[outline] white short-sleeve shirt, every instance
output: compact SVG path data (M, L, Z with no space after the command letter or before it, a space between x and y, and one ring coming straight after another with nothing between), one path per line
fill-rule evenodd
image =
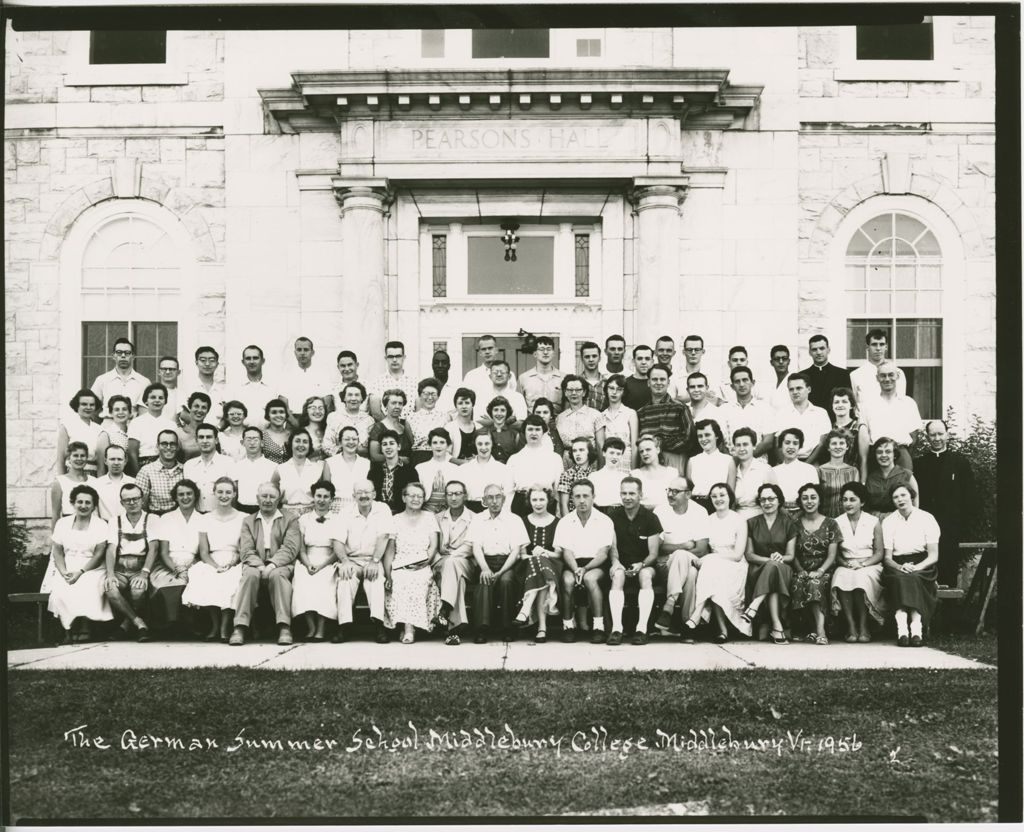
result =
M580 520L578 512L574 511L561 519L556 529L553 544L557 548L570 550L577 561L589 561L604 547L613 545L615 538L614 524L608 516L598 510L593 510L585 525Z
M928 544L939 544L940 528L933 515L920 509L913 509L905 519L898 510L887 516L882 522L883 545L886 550L891 550L894 555L910 554L925 551Z
M392 513L387 504L374 501L368 515L364 517L359 511L358 504L354 503L338 516L335 528L338 539L344 542L350 556L361 558L372 557L379 537L384 536L392 537L395 533L395 526Z
M691 540L699 540L708 538L708 514L705 508L689 500L686 513L680 514L670 505L661 506L654 510L663 528L663 541L672 544L676 544Z

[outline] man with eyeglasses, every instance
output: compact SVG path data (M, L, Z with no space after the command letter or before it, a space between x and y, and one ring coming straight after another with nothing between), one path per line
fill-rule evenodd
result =
M166 398L164 412L170 419L176 419L184 405L178 383L180 375L180 366L177 358L173 356L164 356L159 359L157 367L158 375L157 381L166 388ZM138 414L147 408L141 397L135 404L135 413Z
M716 394L717 384L713 374L702 368L702 362L706 353L703 336L692 334L685 337L683 343L684 364L680 377L679 399L684 402L691 403L691 398L688 383L684 390L683 379L688 380L695 373L701 374L705 379L707 391L705 395L708 403L717 406L720 402Z
M504 640L515 641L515 632L512 624L520 594L520 588L516 579L515 566L517 559L525 550L530 541L523 521L516 515L503 511L505 496L501 486L493 483L486 486L483 497L485 511L474 519L471 534L473 553L479 573L473 604L473 619L476 631L473 643L482 644L488 641L495 606L500 607L500 619Z
M692 616L695 597L695 585L701 559L709 550L708 512L691 499L692 485L686 477L680 476L671 481L666 489L668 504L654 509L663 528L658 557L655 567L658 580L666 586L666 600L654 626L664 633L670 632L674 621L680 622ZM690 630L680 626L682 643L694 644Z
M159 545L153 533L157 516L143 510L143 493L137 484L127 484L121 487L120 500L124 511L108 524L109 531L106 550L106 578L104 589L110 606L122 618L121 634L126 636L132 626L136 629L138 642L150 641L149 629L141 614L145 609L149 586L149 577L158 553Z
M100 398L103 403L103 416L108 417L107 403L112 395L121 395L127 397L133 404L138 403L142 394L151 382L148 378L134 369L134 346L128 338L120 337L114 341L113 352L114 368L98 376L94 381L91 388Z
M488 375L481 381L478 375L475 379L480 386L471 388L476 394L476 422L483 427L488 427L494 424L486 412L487 405L495 398L499 396L505 397L512 409L509 418L513 417L521 423L528 413L527 402L521 393L517 392L508 362L503 359L498 359L490 364Z
M337 595L339 628L332 642L337 643L347 640L353 617L353 606L358 590L362 586L369 608L370 619L377 624L376 643L385 645L390 639L385 625L385 577L382 561L395 532L393 515L387 504L375 500L376 491L369 479L359 479L353 483L353 502L345 507L335 520L335 526L344 554L338 564L338 586Z
M534 367L525 371L520 375L518 384L519 390L525 398L528 408L532 411L534 403L538 398L546 398L551 401L556 411L560 409L562 398L561 384L564 375L554 363L555 357L555 346L552 337L542 335L537 338L533 355L536 363Z
M477 515L466 507L466 486L458 480L451 480L445 488L446 508L437 516L440 533L439 558L433 567L435 580L440 590L441 605L437 620L440 625L447 628L445 644L452 647L461 643L459 628L468 623L465 595L467 583L475 580L478 569L473 553L472 528Z
M174 487L184 476L183 465L178 461L179 441L177 433L171 430L161 430L157 437L158 459L143 466L137 475L136 482L143 494L143 505L146 510L157 515L162 515L177 508L173 497Z
M879 396L868 401L861 415L867 426L871 442L885 436L893 439L896 445L896 464L913 471L913 462L909 449L913 447L922 429L922 421L918 406L912 397L899 394L897 385L901 373L893 362L885 361L877 367L876 376L880 391Z
M418 381L404 369L406 356L404 342L393 340L385 344L385 359L387 366L387 371L370 383L367 387L370 414L379 422L384 416L382 401L383 394L388 390L399 389L405 393L406 401L401 413L401 419L408 419L414 410L418 396Z
M227 398L226 386L223 382L216 380L215 375L219 365L219 353L211 346L204 345L197 348L194 355L195 360L196 376L185 392L181 404L180 422L187 424L191 417L185 405L193 393L202 392L209 396L211 403L211 408L207 415L210 422L219 424L223 414L223 405Z
M788 390L788 382L790 374L790 351L788 347L778 343L770 349L770 361L774 375L774 387L768 399L769 403L774 410L786 409L790 404L790 398Z

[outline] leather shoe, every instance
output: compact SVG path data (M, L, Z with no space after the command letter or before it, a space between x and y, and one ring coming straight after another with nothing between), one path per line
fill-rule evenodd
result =
M910 647L923 647L923 640L921 636L917 635L910 636Z
M632 638L632 645L645 645L649 643L648 634L645 632L637 631Z
M622 633L618 631L612 631L609 636L606 643L610 646L616 646L621 645L622 641Z
M277 641L278 645L289 645L293 644L293 636L289 625L281 625Z
M577 640L577 632L576 628L567 628L562 630L561 641L564 643L575 643Z
M391 640L387 629L383 625L379 625L375 641L378 644L387 644Z
M478 631L475 635L474 640L474 644L484 644L488 642L487 634L483 631Z
M605 643L606 639L606 634L604 630L599 629L595 629L592 633L590 643L596 645Z
M240 646L245 644L245 635L243 629L240 627L235 627L233 630L228 642L232 646Z
M908 635L900 635L897 640L897 645L901 647L908 647L910 642Z
M331 644L338 644L343 643L347 640L347 636L343 628L344 627L339 626L337 630L333 636L331 640Z

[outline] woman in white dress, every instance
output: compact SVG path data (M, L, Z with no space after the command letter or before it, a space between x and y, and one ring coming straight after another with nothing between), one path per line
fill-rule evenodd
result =
M129 445L128 428L134 408L132 403L128 397L119 394L110 397L107 403L107 408L110 416L101 424L96 444L97 476L103 476L106 472L106 459L105 455L107 447L113 445L121 447L125 451L126 461L124 472L133 475L138 472L130 470L127 456Z
M624 475L628 474L638 461L636 445L638 434L638 416L635 410L622 404L622 397L625 390L625 380L622 375L614 374L604 381L604 386L607 404L595 424L596 430L596 444L603 449L606 438L616 437L622 440L626 446L626 450L617 465L617 469L622 471Z
M55 528L57 523L60 518L76 513L71 496L73 489L79 485L88 485L95 488L97 484L96 478L89 475L86 470L88 459L88 448L84 442L73 441L69 443L66 464L68 473L58 474L51 488L51 528Z
M701 419L695 425L695 436L702 453L692 455L686 463L686 476L693 486L692 499L710 514L712 509L708 495L711 486L716 483L723 482L735 489L736 465L732 458L721 450L725 445L721 428L715 419Z
M800 515L799 498L799 488L808 483L820 483L818 471L813 465L798 460L798 453L804 442L803 432L797 428L787 428L779 434L776 441L782 456L782 462L772 467L768 481L779 485L785 497L785 508L795 520Z
M759 498L760 487L768 480L771 466L763 459L754 457L753 453L757 443L757 433L747 426L736 430L732 435L733 455L736 466L736 476L735 491L737 503L736 510L744 520L748 520L762 513Z
M181 615L182 596L188 582L189 568L197 562L199 547L199 536L203 526L203 515L198 509L200 494L199 487L192 480L182 479L175 484L172 495L178 508L161 516L154 532L154 537L159 543L159 555L150 577L150 609L157 627L167 626L173 630L178 628Z
M199 536L198 561L189 570L187 585L181 601L189 606L209 608L211 627L206 637L206 641L228 641L232 628L235 597L241 577L239 538L243 520L248 515L233 508L235 489L234 481L227 477L220 477L213 486L215 508L204 516Z
M631 476L641 480L642 484L641 500L643 506L652 510L668 505L666 490L670 482L678 476L678 470L671 466L662 465L660 461L660 440L654 436L646 434L639 438L636 445L641 465L630 472Z
M242 443L248 411L245 405L241 402L235 400L224 403L224 414L218 436L222 453L228 456L237 462L245 457L246 452Z
M331 480L330 470L323 461L312 461L309 456L313 444L311 436L305 428L300 428L290 435L285 444L287 459L278 464L271 479L282 495L282 508L300 516L311 511L313 507L313 499L310 490L313 484L323 479Z
M415 628L429 631L440 608L439 590L433 580L432 566L438 555L440 533L435 515L422 509L427 496L424 486L418 482L410 482L403 491L404 511L393 517L395 537L384 559L386 587L389 591L386 604L387 626L393 627L401 623L403 627L402 644L412 644L415 638Z
M70 442L82 442L88 447L87 473L95 474L97 470L97 459L98 443L101 426L92 420L100 408L102 403L99 397L91 389L83 388L76 393L68 404L75 415L68 414L61 422L58 430L57 449L57 473L65 473L67 464L67 450Z
M328 479L335 485L336 493L330 512L332 516L338 516L354 503L353 489L356 483L367 479L370 463L368 458L358 453L360 437L357 427L348 425L341 428L339 436L340 452L326 460L326 468L329 473Z
M883 541L881 522L863 509L867 500L867 488L859 482L850 482L843 486L840 495L844 512L835 520L842 535L837 564L831 586L831 613L836 616L842 609L848 629L846 642L871 642L868 626L868 615L879 624L883 623L886 606L883 595L882 580Z
M318 481L311 486L312 510L300 517L300 547L293 577L292 616L305 615L308 629L307 640L322 643L325 639L324 629L328 620L336 621L338 617L337 595L338 585L336 564L340 551L339 537L344 537L344 533L336 531L336 525L342 521L329 516L335 493L335 486L330 481Z
M58 617L62 626L69 631L68 642L83 642L89 639L88 621L110 621L113 617L104 589L108 525L94 512L99 500L96 490L88 485L76 485L70 495L75 514L59 519L52 534L51 562L54 567L53 573L45 576L40 591L49 593L48 610Z
M713 613L719 631L714 640L718 643L728 642L727 624L731 623L742 634L751 636L751 623L743 617L745 588L748 566L745 556L747 537L747 525L733 509L735 502L734 492L726 483L716 483L708 490L714 512L708 518L709 553L701 558L696 584L694 614L684 623L687 628L694 631L701 620L708 621Z

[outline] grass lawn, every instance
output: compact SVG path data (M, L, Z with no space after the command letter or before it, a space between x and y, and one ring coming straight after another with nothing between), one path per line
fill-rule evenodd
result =
M351 671L279 672L228 669L184 671L18 671L9 673L10 807L14 819L265 817L290 818L452 815L541 815L696 802L713 815L913 816L934 821L991 821L997 817L996 673L988 671L931 671L603 673ZM168 748L121 750L122 731L143 735L216 740L218 749L190 751ZM481 730L486 747L430 751L430 729L440 733ZM519 739L561 738L561 749L508 750L490 747L508 724ZM714 730L716 742L727 735L741 747L687 749L688 733ZM73 747L63 733L87 722L89 736L102 735L112 748ZM411 721L418 729L417 746L390 751L366 748L375 724L387 739L412 745ZM339 742L332 750L287 749L287 740L312 742L318 737ZM604 726L607 744L591 750L572 750L593 739L591 726ZM611 748L612 741L644 737L648 750ZM269 741L271 747L230 749L243 728L243 739ZM680 735L681 749L658 748L660 731ZM839 750L840 740L856 734L856 750ZM744 742L767 741L766 750L745 749Z

